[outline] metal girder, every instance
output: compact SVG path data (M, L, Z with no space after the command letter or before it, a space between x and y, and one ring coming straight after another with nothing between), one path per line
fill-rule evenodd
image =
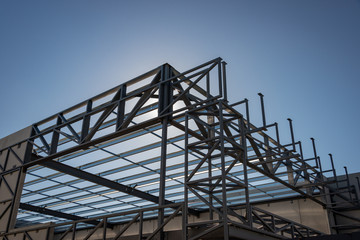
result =
M26 203L21 203L20 208L61 218L90 223L96 226L91 233L104 224L104 240L106 236L106 220L99 222L97 217L89 219L78 216L95 215L92 210L82 210L76 206L77 216L39 207L46 198L36 198L36 193L49 192L49 198L53 193L70 195L77 201L87 200L86 206L101 204L104 209L118 209L141 206L154 203L158 204L158 232L162 233L165 222L165 209L173 208L173 202L164 198L182 202L182 192L179 187L184 183L190 194L184 194L185 207L183 211L198 215L194 208L204 211L203 207L209 207L209 218L213 223L221 221L224 227L223 238L228 239L230 235L228 225L232 224L229 215L239 219L240 225L255 229L254 224L261 225L263 230L274 233L282 227L277 229L260 214L271 215L250 208L250 193L255 193L260 190L269 197L279 197L270 194L266 187L275 182L274 189L282 184L281 188L276 189L281 195L283 187L292 194L298 193L324 206L323 202L314 196L329 184L321 181L323 172L314 146L314 160L303 158L300 142L300 154L294 154L296 145L291 127L292 144L281 145L276 122L267 126L262 93L260 95L263 125L259 127L250 124L247 100L229 105L227 100L225 62L218 58L181 73L167 63L138 77L32 125L32 135L22 141L33 148L27 159L20 158L21 172L34 172L41 168L32 166L39 165L56 171L46 171L45 175L39 174L27 181L25 186L36 188L36 183L41 189L25 192ZM124 193L120 198L126 199L117 207L110 196L105 200L101 197L93 201L82 195L77 196L77 191L89 191L88 188L103 189L98 186L106 186L105 194L114 190ZM0 168L0 186L11 195L11 199L3 199L6 203L16 198L14 189L9 184L6 161ZM149 128L154 129L148 132L161 137L162 141L150 146L137 141L136 136L146 136ZM175 141L184 141L186 135L185 148L180 144L174 144L171 129L182 130L181 137ZM244 217L233 210L235 205L246 200L246 213ZM104 176L115 173L118 177L124 171L129 171L133 176L120 176L119 182L108 179ZM13 153L19 143L14 143L2 156L12 154L15 162L19 159ZM56 177L63 174L76 177L76 180L54 181ZM234 108L241 103L246 103L246 118ZM303 235L301 228L288 226L292 229L283 229L293 234ZM104 166L99 175L89 173L85 168L92 168ZM276 139L271 138L266 131L276 126ZM8 205L2 215L18 208L16 204ZM131 146L117 146L122 138L129 140ZM110 153L111 158L104 155L87 155L94 151ZM140 174L130 172L138 166L147 169ZM265 179L270 181L256 188L254 182ZM146 151L159 150L157 157L148 156ZM70 186L74 184L74 188L66 188L61 192L56 192L59 186ZM46 179L53 180L47 188L40 184ZM177 159L184 151L189 156L183 161ZM200 224L196 223L188 224L184 218L183 226L193 227ZM137 154L145 154L144 161L141 155L129 159L125 158ZM74 167L64 164L67 160L74 161ZM223 218L217 221L212 217L216 213ZM308 160L317 162L315 167L308 165ZM113 168L111 161L119 161L120 164ZM218 79L210 85L210 75ZM116 153L107 152L107 147L114 148ZM19 219L21 220L32 219L30 214ZM185 168L185 178L182 182L183 173L180 168ZM191 123L184 121L191 114ZM170 148L170 143L182 150ZM254 171L258 176L246 176ZM151 189L147 193L137 189ZM162 134L155 132L162 127ZM130 162L130 164L123 164L122 160ZM97 192L97 196L102 196L103 192ZM159 183L158 188L150 186ZM75 187L76 183L81 183L80 187ZM120 181L125 181L127 185L121 184ZM88 194L93 197L93 191ZM201 141L193 142L197 138ZM58 197L59 202L64 200ZM209 228L209 232L215 229Z
M271 172L266 164L262 164L263 168L260 167L253 163L247 161L247 165L251 168L272 179L297 192L309 198L315 202L323 206L327 206L325 205L327 204L311 195L306 193L295 186L281 179ZM253 138L249 133L245 136L250 143L259 159L262 158L258 147L254 141L253 142ZM226 103L222 101L219 101L223 103L220 103L225 105L225 109L232 109L229 111L236 112L233 108ZM193 135L195 137L199 139L200 140L204 140L203 136L196 134L198 135ZM224 131L229 131L226 125L224 125ZM270 142L271 141L276 141L269 137ZM192 131L189 131L189 135L190 133L192 136ZM265 159L264 161L263 159L262 163L266 163ZM231 156L232 155L235 157L237 157L232 154L228 154ZM213 104L209 104L214 107L215 105ZM244 160L239 160L242 161Z
M112 181L90 173L81 170L67 165L60 162L52 161L53 160L40 163L43 166L61 172L68 174L75 177L107 187L139 198L144 199L151 202L159 203L159 197L143 192L131 187ZM170 204L174 202L169 201L165 201L165 204Z
M48 215L57 217L71 220L75 221L80 220L86 220L86 218L81 217L74 215L61 212L52 210L50 209L32 205L24 203L20 203L20 206L19 206L21 209L36 212ZM91 220L86 222L93 225L96 225L100 223L99 221Z
M44 162L58 158L67 154L70 154L77 151L88 148L95 145L115 138L129 133L137 131L144 128L155 124L160 122L160 119L155 118L129 127L102 137L86 142L64 150L45 157L38 157L30 161L25 163L23 166L27 168L32 166L42 164L40 163Z
M45 167L76 177L80 178L84 180L98 184L130 195L155 203L159 203L159 197L153 195L136 189L116 182L107 179L81 170L67 165L60 162L49 160L39 164ZM198 215L198 211L191 209L189 212L192 214ZM164 204L169 205L174 203L165 199Z

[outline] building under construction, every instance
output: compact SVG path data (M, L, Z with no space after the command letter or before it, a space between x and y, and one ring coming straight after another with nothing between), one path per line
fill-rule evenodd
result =
M0 239L42 240L81 239L172 239L325 239L328 234L338 234L355 239L360 229L359 174L337 176L331 154L328 158L332 165L332 169L323 169L313 140L313 157L304 159L301 142L295 140L291 119L289 119L289 140L280 139L277 123L267 123L265 114L263 94L259 94L262 115L261 126L252 125L248 101L244 99L234 103L227 101L226 63L218 58L181 73L169 64L165 64L96 96L49 117L0 140Z

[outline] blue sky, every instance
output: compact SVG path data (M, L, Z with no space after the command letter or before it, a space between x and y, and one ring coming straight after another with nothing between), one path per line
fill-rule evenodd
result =
M347 165L350 172L360 172L360 160L357 152L360 142L359 111L360 41L360 0L314 0L292 1L287 0L209 1L92 1L20 1L0 0L0 107L1 115L0 138L108 89L157 66L167 62L182 71L219 56L226 60L230 102L246 98L250 100L254 123L259 125L262 120L256 119L260 112L258 91L264 94L268 122L278 122L285 142L289 140L287 118L293 118L296 139L303 141L306 158L313 156L309 137L314 137L325 169L329 167L328 153L333 153L338 172L343 174L343 166Z

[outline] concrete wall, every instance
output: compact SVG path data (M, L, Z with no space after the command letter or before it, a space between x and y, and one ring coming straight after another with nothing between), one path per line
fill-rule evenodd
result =
M315 229L325 233L330 234L330 228L328 215L327 210L317 203L309 199L298 199L294 200L286 201L254 205L257 207L264 210L275 214L293 221Z
M5 232L10 229L14 228L23 185L25 177L25 174L22 170L22 165L28 150L28 143L26 142L21 143L13 147L9 151L9 147L22 141L30 137L32 129L32 127L28 127L4 138L0 139L0 173L2 180L0 183L0 232Z
M31 132L32 130L32 126L29 126L12 134L0 139L0 150L1 150L19 142L25 140L30 137Z
M280 216L315 229L325 233L330 234L330 229L327 212L322 206L310 200L298 199L296 200L255 205L257 207ZM171 232L178 232L174 235L179 235L179 239L181 239L182 220L182 216L177 216L165 226L165 230L169 238L167 239L175 239L174 237L170 238ZM152 220L144 221L143 226L143 234L151 234L157 227L157 218ZM135 221L122 236L136 236L139 231L139 223ZM201 222L209 219L209 213L202 213L199 217L193 216L189 216L188 223ZM107 232L107 237L114 237L125 225L116 225L113 230L108 228ZM87 234L91 232L91 229L87 230L82 230L77 232L76 235L77 239L84 238ZM102 237L102 227L93 235L94 239ZM246 213L242 210L236 210L240 215L244 215ZM71 234L70 234L63 239L71 239ZM56 235L54 239L58 239L61 235ZM213 219L217 219L216 214L215 214ZM230 217L234 220L236 218Z
M20 240L29 239L29 236L31 239L38 240L52 240L54 235L53 228L43 228L41 227L51 226L51 222L46 224L42 224L36 225L29 227L25 227L21 229L25 232L16 233L15 234L16 230L11 230L8 232L15 232L12 234L7 235L7 239L10 240ZM43 229L34 230L30 230L36 228L36 226L40 226L38 227ZM5 240L4 238L0 237L0 240Z

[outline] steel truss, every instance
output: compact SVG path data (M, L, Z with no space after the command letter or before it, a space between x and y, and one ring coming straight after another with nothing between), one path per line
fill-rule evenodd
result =
M26 139L6 145L0 152L0 189L2 193L0 213L1 230L0 237L9 239L16 234L23 234L25 239L34 239L33 230L45 230L45 240L55 233L61 234L60 240L71 235L73 239L77 238L76 229L93 229L81 239L89 239L101 230L103 239L109 238L109 229L113 230L111 239L120 239L129 228L137 224L139 239L166 238L166 224L181 216L182 239L198 239L220 231L224 239L229 239L233 228L256 232L272 237L293 238L322 235L318 231L251 205L256 201L295 196L306 198L330 210L339 204L338 200L334 204L334 199L341 199L348 205L358 207L359 202L350 184L340 190L334 169L323 171L313 138L314 157L304 159L301 142L295 142L291 118L289 122L291 138L290 144L280 144L278 125L266 123L263 95L259 93L261 105L263 126L257 127L250 122L249 106L247 98L231 105L227 99L225 62L218 58L181 73L167 63L127 82L32 125L29 129ZM143 234L143 223L157 217L157 226L152 233ZM18 227L26 226L29 222L42 223L55 220L55 224L45 225L25 229L15 227L18 208ZM200 216L205 213L209 214L206 220L190 221L189 216ZM334 174L333 180L328 180L324 174ZM121 229L114 233L117 224L123 224ZM271 129L276 133L273 137L268 134ZM245 113L241 114L240 108L245 108ZM98 199L90 203L86 199Z

